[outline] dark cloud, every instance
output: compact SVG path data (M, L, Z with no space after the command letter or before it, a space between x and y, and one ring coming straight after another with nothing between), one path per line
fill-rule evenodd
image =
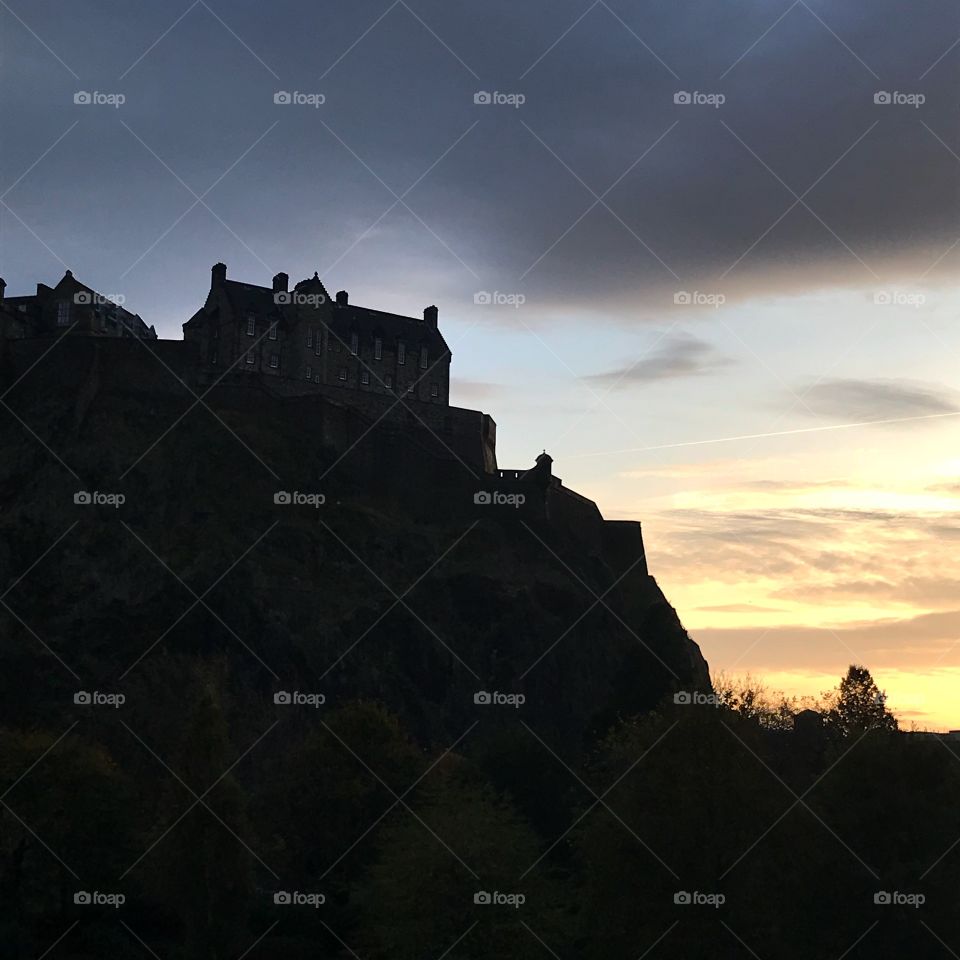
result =
M674 336L665 339L648 354L617 369L585 377L586 380L613 387L647 383L701 375L729 365L732 361L718 354L711 345L691 336L678 337Z
M802 393L802 409L811 414L845 422L855 422L929 416L960 411L955 393L940 387L903 380L875 380L833 379L815 384Z
M622 0L585 9L582 0L491 0L477 6L418 0L389 7L379 0L325 7L296 0L195 5L179 21L166 5L76 4L31 0L27 28L7 10L0 11L7 44L0 122L8 135L0 160L3 190L29 170L0 207L0 252L11 294L59 276L66 265L100 290L122 293L168 334L198 306L211 262L225 258L234 274L265 283L278 268L305 277L318 268L332 287L371 292L382 306L414 312L431 302L466 304L477 289L523 292L529 306L559 318L591 310L609 320L630 322L695 308L672 305L677 290L740 296L854 282L876 287L921 274L953 243L960 171L955 106L960 50L947 51L957 30L954 0L928 0L922 17L898 0L797 4L785 15L753 0L644 4ZM126 95L123 108L75 107L71 97L79 89ZM322 108L274 105L277 89L326 95ZM873 103L880 90L924 93L922 108ZM524 94L523 107L473 104L477 90ZM724 94L721 108L673 102L678 91ZM944 258L928 279L953 276L960 250Z

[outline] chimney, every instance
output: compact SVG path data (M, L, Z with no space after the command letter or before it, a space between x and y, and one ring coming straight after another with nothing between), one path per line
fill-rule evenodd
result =
M438 308L434 305L424 308L423 317L425 323L432 328L436 329L438 324Z
M336 293L336 302L338 306L344 307L348 305L348 292L343 290Z
M289 276L285 273L279 273L273 277L273 292L288 292Z
M222 263L217 263L212 267L211 274L211 289L217 288L223 285L226 279L227 269L226 265Z

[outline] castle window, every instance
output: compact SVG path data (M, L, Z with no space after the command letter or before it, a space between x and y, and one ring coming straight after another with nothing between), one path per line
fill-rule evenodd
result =
M393 389L393 376L390 374L386 374L384 380L384 384L387 389Z
M312 367L308 365L306 368L306 377L307 381L312 380Z
M420 350L420 359L419 364L421 370L426 370L428 366L428 350L426 346L422 346Z
M374 360L382 360L382 338L376 337L374 341Z
M320 373L316 374L314 380L315 384L320 384Z
M361 373L361 383L365 385L369 385L370 381L370 375L368 370L363 370Z
M216 365L218 362L218 355L217 351L214 351L211 356L211 361L210 361L212 365Z
M397 362L401 365L405 365L406 359L406 343L402 340L397 343Z
M340 367L338 374L338 379L342 381L347 381L347 367Z
M280 359L279 354L272 353L270 357L270 367L275 369L279 367L279 363Z
M431 383L431 390L430 395L434 398L439 398L439 385L436 383Z
M219 339L219 326L214 326L213 329L213 339Z
M246 353L245 359L245 363L252 366L255 362L255 353L251 350Z
M247 323L246 332L247 336L255 336L256 330L256 320L254 314L250 313L247 317Z
M306 338L306 344L307 348L313 348L313 330L308 328Z
M272 324L269 328L268 339L276 341L278 337L276 324Z
M57 312L57 326L65 326L69 325L70 319L70 305L68 301L62 301L58 303Z
M359 340L356 332L351 333L351 343L350 350L351 354L355 356L358 355Z
M407 389L406 393L408 397L412 397L414 394L414 385L410 384Z

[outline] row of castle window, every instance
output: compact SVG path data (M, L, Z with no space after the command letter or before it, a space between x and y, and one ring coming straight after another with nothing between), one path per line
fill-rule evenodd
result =
M440 393L439 383L433 382L430 386L430 397L439 399ZM393 389L394 385L393 375L386 374L383 379L383 386L387 389ZM370 372L366 370L362 370L360 376L360 381L362 385L370 385ZM348 380L348 371L346 367L340 367L338 370L338 380L345 382ZM305 379L309 381L314 379L313 368L307 365L305 373ZM412 384L407 387L407 393L412 395L414 392L414 385ZM316 382L319 382L319 375L317 375Z
M309 329L306 335L306 344L307 348L313 348L315 343L317 356L321 348L321 337L319 333L315 334L313 330ZM397 340L397 361L399 365L406 365L406 343L402 340ZM419 365L420 369L427 369L429 356L427 346L420 347ZM374 342L374 360L382 360L383 342L381 337L375 337ZM351 335L350 353L356 357L359 353L359 335L354 331ZM256 318L252 314L248 316L246 334L251 337L256 336ZM268 339L277 340L277 329L276 324L271 324L268 333ZM340 353L340 340L328 341L328 348Z

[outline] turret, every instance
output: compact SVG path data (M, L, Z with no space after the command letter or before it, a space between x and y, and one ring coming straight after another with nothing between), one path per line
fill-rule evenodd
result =
M219 288L225 283L227 272L227 268L225 264L221 262L214 265L211 270L211 290Z

